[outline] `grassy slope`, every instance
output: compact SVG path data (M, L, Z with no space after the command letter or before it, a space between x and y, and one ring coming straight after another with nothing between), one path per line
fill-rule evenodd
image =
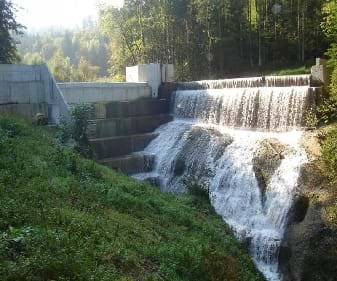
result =
M219 217L215 215L208 202L200 197L191 195L181 196L161 193L158 189L145 184L136 182L122 175L77 156L67 149L60 148L45 130L31 127L21 121L6 117L0 117L0 280L179 280L248 280L264 280L256 270L246 252L236 241Z

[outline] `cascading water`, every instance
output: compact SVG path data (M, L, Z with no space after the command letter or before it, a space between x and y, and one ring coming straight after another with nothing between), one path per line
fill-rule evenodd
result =
M306 154L300 146L301 131L271 132L304 126L304 114L313 96L313 90L307 86L278 88L249 88L176 91L172 110L176 119L158 129L159 136L146 148L145 152L156 156L153 172L134 175L139 179L155 179L164 191L184 192L187 186L195 184L209 191L211 202L217 212L233 230L236 236L247 245L258 268L265 275L267 280L276 281L283 280L278 268L278 256L280 246L288 220L288 215L293 204L301 165L307 161Z
M183 118L193 118L203 122L239 128L252 129L281 130L300 127L304 125L304 115L303 113L311 102L313 92L310 88L302 86L303 87L257 88L248 88L207 90L179 91L175 92L175 98L174 115Z

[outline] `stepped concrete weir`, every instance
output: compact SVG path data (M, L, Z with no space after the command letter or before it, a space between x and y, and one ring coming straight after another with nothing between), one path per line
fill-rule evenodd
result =
M79 104L91 104L95 110L94 118L90 122L88 131L89 137L98 161L112 168L118 169L126 173L138 172L147 170L146 166L151 162L149 157L137 155L137 152L141 151L158 135L153 131L163 124L173 120L169 112L169 102L165 99L158 98L158 87L161 83L172 81L174 73L172 65L149 64L127 68L127 82L119 83L56 83L47 66L43 65L32 66L28 65L0 65L0 114L5 113L15 114L32 121L38 116L43 116L52 124L58 124L62 118L71 119L71 108Z
M158 135L153 131L165 123L172 121L173 117L169 113L169 104L167 100L163 99L150 99L143 99L127 102L116 102L101 104L94 104L96 119L90 121L89 131L90 141L97 158L99 162L112 168L117 169L129 174L146 170L147 160L136 152L142 151Z
M298 191L298 181L301 166L308 161L304 148L300 144L302 133L307 126L307 112L315 109L318 99L322 91L320 82L315 80L312 75L298 75L296 76L273 76L176 83L165 83L160 88L158 96L171 101L170 111L174 119L171 123L165 124L155 131L158 136L153 139L141 154L151 159L145 169L133 175L136 179L158 184L162 190L170 192L186 192L191 185L207 191L212 204L217 212L232 229L237 237L247 246L256 265L269 281L279 281L284 279L279 264L279 253L285 230L289 222Z

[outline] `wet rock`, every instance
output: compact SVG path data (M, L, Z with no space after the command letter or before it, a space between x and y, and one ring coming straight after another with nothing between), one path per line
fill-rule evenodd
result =
M296 199L294 204L293 211L293 221L297 223L300 222L301 222L304 220L308 210L310 202L310 199L304 194L300 194Z
M145 183L146 182L154 186L161 186L161 182L159 177L149 177L145 179Z
M290 212L289 221L282 244L280 251L279 261L281 270L284 276L284 281L301 281L332 280L328 272L331 271L331 263L333 263L333 258L330 252L336 249L336 243L329 232L330 230L325 215L325 210L330 206L334 196L329 187L329 181L325 175L323 168L319 159L320 153L319 144L314 134L310 136L304 137L302 144L306 150L310 161L302 166L300 173L298 184L299 193ZM321 274L326 272L327 276L315 276L319 270ZM321 268L325 266L326 270Z
M176 179L174 180L184 185L191 185L195 184L206 189L208 188L208 180L214 175L213 166L214 162L222 156L226 149L233 141L231 136L220 132L216 128L212 127L193 126L190 131L187 132L185 136L186 140L184 145L177 156L173 169Z
M289 150L289 148L276 139L262 139L258 144L258 149L254 152L253 161L253 169L260 188L263 200L265 199L265 195L267 187L272 177L276 170L280 165L285 153Z
M182 176L184 174L185 168L185 163L183 159L182 158L178 158L175 162L174 167L174 175L175 177Z
M301 140L301 144L302 146L306 151L310 158L315 159L321 156L320 142L319 135L318 136L317 132L305 132Z

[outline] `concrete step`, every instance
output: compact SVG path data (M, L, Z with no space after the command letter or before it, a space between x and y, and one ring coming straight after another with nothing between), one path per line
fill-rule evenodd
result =
M94 103L95 115L97 119L125 118L130 117L145 116L165 114L169 114L169 102L165 99L142 99L134 101L117 102L105 103Z
M101 159L118 157L127 155L136 152L142 151L152 140L159 135L155 133L147 133L145 134L141 134L126 136L111 137L105 138L101 138L91 139L90 143L96 155L97 159Z
M134 153L132 154L120 157L110 158L103 159L99 161L99 163L111 168L122 172L128 175L132 175L133 174L150 172L153 168L154 163L155 159L155 156L153 155L141 153Z
M144 116L136 117L120 118L106 119L102 119L92 120L89 126L88 132L89 138L99 138L119 136L125 136L139 134L148 133L152 132L160 126L171 121L172 121L173 117L166 114L160 115Z
M137 180L147 182L155 186L161 186L161 182L160 177L158 173L151 171L153 172L145 172L139 173L132 175L132 179L133 178Z

